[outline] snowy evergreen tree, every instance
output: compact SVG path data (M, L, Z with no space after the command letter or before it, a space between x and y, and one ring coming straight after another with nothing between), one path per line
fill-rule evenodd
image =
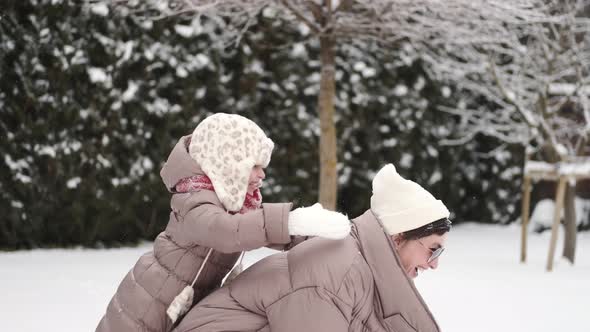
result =
M364 42L351 44L343 48L343 57L337 57L339 80L337 106L339 117L338 130L341 135L339 148L342 152L340 168L340 205L355 215L363 211L369 205L370 191L370 181L377 170L385 163L392 162L404 176L416 180L449 206L457 221L474 220L497 223L506 223L514 220L517 209L514 201L509 199L518 193L521 158L518 153L513 157L507 150L499 159L492 158L497 142L482 135L462 145L447 145L447 139L460 125L456 116L438 111L440 104L452 108L457 107L451 88L429 78L420 60L409 44L405 44L392 56L379 51L379 45ZM501 191L503 195L497 195L497 190Z
M525 25L543 16L537 7L542 5L542 0L514 0L508 3L456 0L443 2L437 1L405 1L377 0L337 1L325 0L311 1L289 0L276 1L266 0L245 1L237 0L150 0L142 4L140 11L146 3L151 10L143 11L143 15L153 12L161 16L192 15L198 18L204 17L226 23L222 28L226 32L221 41L230 44L237 43L256 21L256 17L262 12L266 12L268 16L292 26L302 25L310 32L309 38L317 43L320 85L316 110L320 119L320 138L318 158L320 166L320 174L318 188L320 202L328 208L334 208L337 200L338 155L334 100L337 93L335 79L335 55L339 48L352 40L379 41L386 48L396 49L400 42L408 40L417 45L427 44L427 48L460 48L465 45L476 48L490 44L504 43L503 37L511 32L507 29L507 23ZM141 3L136 0L120 1L136 8Z
M29 0L2 3L0 58L0 133L5 139L0 144L3 160L0 164L0 213L5 216L0 224L0 247L8 249L81 244L87 246L126 244L153 238L167 223L169 196L159 178L159 169L178 138L191 132L199 121L213 112L241 113L258 123L276 143L263 192L266 202L293 201L299 205L313 204L318 198L320 122L316 110L320 80L317 41L308 39L310 32L304 25L290 25L262 10L236 48L223 44L226 22L174 16L159 20L137 18L129 9L102 4L82 5L77 1ZM403 44L395 56L377 50L382 46L372 41L353 41L335 53L336 97L340 198L337 208L354 217L368 207L372 176L384 163L393 162L402 174L419 182L445 201L458 220L505 222L513 219L513 199L518 181L511 165L518 164L518 158L486 158L495 143L481 136L460 147L440 144L457 126L456 116L434 111L436 105L456 106L451 93L455 87L443 85L429 78L415 52ZM499 173L502 181L492 181ZM506 192L497 196L498 187Z
M173 142L201 119L216 100L201 100L208 88L203 78L216 76L217 71L211 59L200 52L208 48L209 35L203 33L201 38L186 38L184 22L179 19L162 21L139 21L124 15L110 15L110 8L103 5L89 7L68 1L32 1L9 2L0 22L2 37L1 125L7 139L3 144L1 213L9 217L2 223L1 246L10 248L40 245L65 245L81 243L85 245L127 243L143 238L153 238L162 228L167 218L168 197L158 175L159 167L166 157Z

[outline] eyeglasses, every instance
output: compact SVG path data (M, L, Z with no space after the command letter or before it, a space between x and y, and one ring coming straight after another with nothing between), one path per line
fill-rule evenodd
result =
M443 252L445 248L441 246L433 250L434 249L429 248L423 244L420 240L417 240L423 247L427 249L431 252L431 256L428 258L427 263L430 263L439 257Z

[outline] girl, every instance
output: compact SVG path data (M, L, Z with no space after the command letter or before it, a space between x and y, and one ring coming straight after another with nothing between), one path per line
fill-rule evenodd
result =
M274 144L254 122L239 115L218 113L203 120L196 128L191 136L182 137L172 151L160 173L164 183L172 194L170 218L166 229L155 238L153 251L144 254L123 279L96 331L170 331L178 319L194 304L218 287L245 251L265 246L287 250L306 238L296 236L317 236L334 239L346 238L350 230L348 218L341 214L323 209L319 204L291 211L291 203L261 204L262 199L259 188L265 177L263 168L268 165Z

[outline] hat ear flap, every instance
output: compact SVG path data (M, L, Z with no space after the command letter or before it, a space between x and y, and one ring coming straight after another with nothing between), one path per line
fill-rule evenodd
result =
M254 160L251 158L247 158L242 161L224 166L220 175L209 175L216 193L221 202L228 211L235 212L241 209L245 200L249 182L250 175L255 164Z

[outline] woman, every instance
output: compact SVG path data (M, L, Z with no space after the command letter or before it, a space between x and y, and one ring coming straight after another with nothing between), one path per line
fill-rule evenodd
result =
M351 235L340 241L328 241L318 238L306 241L290 251L265 258L244 272L229 285L216 291L196 305L179 324L175 332L196 331L358 331L433 332L440 330L412 281L422 270L436 269L451 225L447 208L419 185L400 176L391 163L380 170L374 179L370 210L354 220Z

